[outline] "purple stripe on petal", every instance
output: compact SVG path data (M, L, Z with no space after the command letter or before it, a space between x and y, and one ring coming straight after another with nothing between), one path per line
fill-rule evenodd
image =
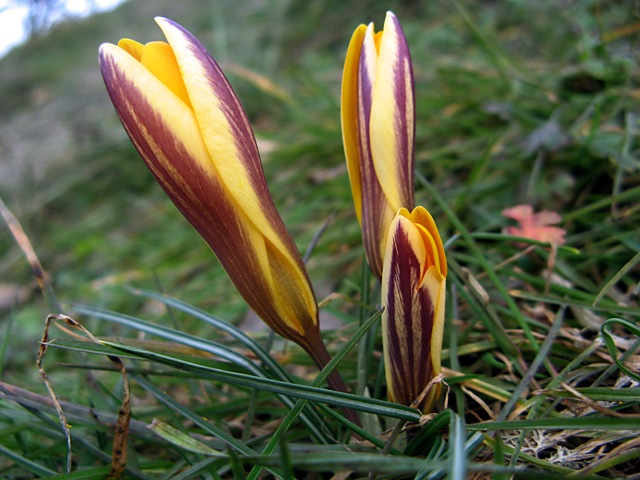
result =
M397 49L396 55L397 63L392 69L395 75L394 84L394 100L396 104L397 114L394 120L398 151L398 158L397 167L399 171L399 178L406 180L399 186L405 208L412 209L414 204L414 168L415 160L414 156L415 130L415 93L412 63L408 44L402 28L398 20L393 14L389 13L385 22L385 29L392 28L397 40L394 44ZM390 22L389 27L386 22Z
M256 276L257 257L248 238L247 225L251 225L228 197L225 188L209 172L202 170L201 163L191 157L191 152L180 140L165 119L157 113L153 105L119 69L113 58L101 53L101 66L106 85L114 105L129 136L157 180L175 205L211 247L236 287L248 303L271 328L285 337L305 344L306 340L298 332L283 325L282 319L278 318L268 286ZM303 325L314 325L314 319L299 318Z
M407 320L411 320L411 315L413 308L413 289L419 277L420 265L417 259L411 250L407 250L408 241L407 234L398 221L396 230L393 234L393 248L391 254L388 290L387 317L387 328L384 333L388 336L388 352L390 363L393 369L392 376L394 386L393 390L397 402L405 403L408 396L408 387L413 381L412 377L413 351L409 346L413 344L413 332L411 325L407 325Z
M214 163L221 163L233 161L239 161L250 183L250 187L260 200L262 213L267 217L271 226L285 246L291 257L296 259L298 266L302 269L302 263L297 248L280 217L276 209L268 188L253 131L245 111L226 77L217 63L198 39L182 26L169 19L163 19L182 34L189 46L190 60L198 63L207 74L210 89L218 99L218 107L227 119L238 154L238 158L231 159L225 158L213 158ZM235 198L240 203L242 198Z
M374 79L371 75L376 73L369 70L367 67L371 62L370 55L376 55L375 49L371 44L373 39L367 38L371 36L371 27L369 27L364 45L361 51L357 90L358 92L358 125L360 144L360 148L363 188L367 186L366 183L378 184L373 165L370 142L370 131L369 127L372 103L373 85Z
M172 20L163 19L181 32L189 44L191 57L197 61L208 74L208 80L211 89L219 100L220 107L225 114L234 130L234 134L244 168L250 172L250 177L258 190L266 188L259 155L252 129L245 112L226 77L219 66L199 40L183 27Z
M370 124L375 68L371 67L377 63L377 54L373 39L373 27L369 26L361 53L359 65L357 104L358 102L358 124L360 147L361 186L362 196L362 221L363 243L368 262L374 275L381 279L383 262L383 257L388 229L395 212L391 211L387 203L375 170L371 149Z
M391 255L384 265L390 270L384 273L386 281L385 308L386 327L383 333L386 337L386 353L388 373L387 378L391 383L390 388L393 401L409 405L417 398L433 376L433 369L430 353L430 349L434 316L434 301L426 289L418 288L421 276L422 266L412 247L408 234L400 222L396 221L392 239L392 249L386 253Z

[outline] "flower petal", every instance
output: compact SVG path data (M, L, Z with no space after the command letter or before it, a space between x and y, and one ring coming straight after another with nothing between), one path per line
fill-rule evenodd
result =
M207 151L227 190L241 209L252 219L256 226L274 247L285 255L290 254L293 245L282 241L290 238L276 210L267 187L254 135L246 114L230 85L220 68L203 46L191 33L171 20L159 17L155 20L162 29L174 52L193 106L199 129L204 139Z
M391 226L383 272L382 286L384 311L382 321L384 354L389 399L395 402L410 405L420 394L424 388L433 377L433 366L429 348L425 348L431 341L435 304L429 290L418 288L426 253L422 243L421 236L411 221L398 215Z
M445 251L438 229L434 220L430 213L423 206L417 206L410 212L406 209L401 209L398 213L410 219L419 229L423 236L423 240L428 247L430 262L436 265L440 274L445 277L447 276L447 267Z
M191 104L176 59L172 49L166 42L157 41L148 43L144 45L129 39L124 39L118 42L118 46L128 52L135 58L191 108Z
M375 34L373 24L369 24L365 33L359 61L358 87L358 113L357 117L360 158L361 190L362 202L362 222L363 242L368 262L375 276L381 277L386 240L389 230L389 226L395 215L395 210L391 208L384 194L374 165L371 146L371 132L369 126L371 121L373 88L376 81L376 76L378 60L378 47L380 36Z
M341 100L341 117L342 135L351 189L358 221L362 224L362 200L359 143L358 124L357 118L358 112L358 75L361 51L367 26L361 24L353 34L349 44L345 61L342 81Z
M122 39L118 42L118 46L124 50L141 63L142 54L144 49L144 45L136 41L131 39L126 38Z
M441 239L430 215L423 207L416 207L411 213L404 209L399 210L391 225L386 247L382 280L382 304L384 308L382 319L383 344L389 400L408 405L415 403L425 411L429 411L439 392L439 386L434 387L426 396L421 396L428 384L441 371L441 356L444 322L446 267L443 276L441 260L445 262Z
M238 290L261 318L274 330L287 338L296 339L303 338L307 331L317 327L317 306L302 263L289 251L283 252L262 235L262 231L228 192L211 160L194 112L170 89L137 60L122 49L105 43L100 49L100 64L108 91L125 128L134 144L156 178L176 206L212 248Z
M381 186L392 210L396 211L402 207L413 208L414 202L414 182L413 178L414 164L415 110L414 88L412 64L407 42L399 22L392 12L388 12L385 20L383 32L380 43L371 103L370 133L371 149L377 177L383 180Z
M432 330L430 350L430 354L434 377L441 372L441 363L442 347L444 332L446 292L446 283L445 278L440 275L435 266L431 266L428 270L421 288L427 291L430 298L434 299L434 313L432 325Z

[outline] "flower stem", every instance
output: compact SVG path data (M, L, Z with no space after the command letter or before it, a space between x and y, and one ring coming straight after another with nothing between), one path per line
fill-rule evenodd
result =
M332 358L323 342L320 340L312 345L304 347L307 352L314 361L320 370L324 369L326 365L330 362ZM348 387L347 387L338 371L335 369L328 374L327 381L331 389L341 392L349 393ZM362 426L361 422L358 415L353 409L343 408L343 412L346 418L357 425Z

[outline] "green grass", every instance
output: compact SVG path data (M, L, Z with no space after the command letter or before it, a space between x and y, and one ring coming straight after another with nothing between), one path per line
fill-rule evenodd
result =
M82 342L57 329L43 364L71 427L73 474L66 476L67 443L34 361L49 308L36 288L28 265L6 229L0 235L0 283L18 288L22 296L0 313L0 474L4 478L100 478L108 474L114 439L113 428L126 387L107 354L122 357L130 381L133 418L129 431L126 478L260 478L329 478L336 472L353 472L349 478L582 478L639 478L640 387L638 375L640 175L637 108L640 90L637 56L639 10L626 2L462 2L279 2L228 2L129 2L117 10L53 29L47 37L15 50L0 61L1 132L27 125L64 125L73 140L45 176L28 173L20 184L0 183L0 194L23 224L67 313L102 340L101 344ZM348 397L328 391L304 352L262 331L245 334L240 328L248 311L208 248L166 199L122 131L98 78L97 45L126 36L144 41L160 37L151 17L158 14L173 17L200 37L228 73L264 147L265 172L276 204L302 252L329 218L306 264L326 316L343 325L324 334L339 363L335 366L357 394ZM414 59L417 106L417 200L432 212L446 243L450 271L443 360L448 388L435 416L420 420L415 412L386 401L378 319L378 286L364 273L360 235L351 200L341 144L339 96L342 63L350 35L358 23L374 20L379 27L390 7L404 27ZM529 252L501 230L511 223L500 212L521 202L560 213L568 240L553 259L547 245L534 245ZM346 403L363 412L363 442L347 442L354 429L338 408ZM23 144L8 144L8 155L31 155ZM406 422L403 432L393 432L399 421Z

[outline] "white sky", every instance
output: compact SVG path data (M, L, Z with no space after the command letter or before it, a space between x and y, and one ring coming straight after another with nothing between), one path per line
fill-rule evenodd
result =
M12 0L0 0L0 57L2 56L14 46L25 40L25 35L24 24L28 9L25 7L16 7L6 8L14 3ZM81 16L88 15L91 11L90 7L93 5L97 11L113 8L124 0L95 0L88 2L85 0L66 0L65 3L68 14L76 16Z

